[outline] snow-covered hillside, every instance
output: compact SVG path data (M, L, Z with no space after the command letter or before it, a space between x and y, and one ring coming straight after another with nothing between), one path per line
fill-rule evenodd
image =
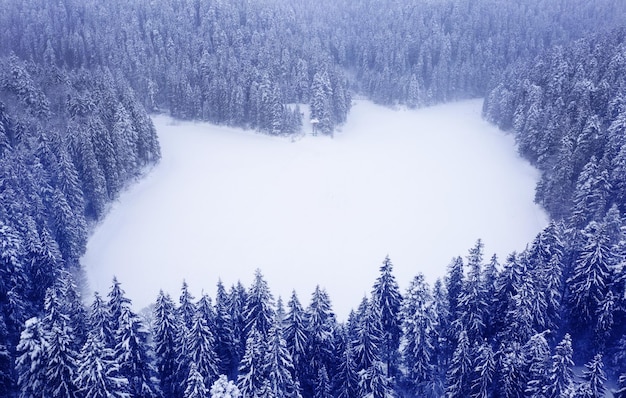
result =
M487 257L496 252L501 258L513 250L521 250L547 223L547 217L532 201L538 173L515 153L514 140L480 118L481 100L473 100L417 110L395 110L356 100L347 123L333 138L307 136L294 141L226 127L176 121L164 116L154 117L162 148L162 162L144 179L123 194L91 238L83 260L92 289L106 292L115 274L138 309L154 301L160 287L177 297L183 278L197 297L203 291L213 296L218 277L228 286L240 279L247 287L255 269L260 267L274 294L287 299L294 288L305 305L316 284L326 287L339 318L343 320L364 294L368 294L386 254L391 258L402 290L416 273L423 272L430 281L442 275L452 256L465 255L479 237L483 239Z

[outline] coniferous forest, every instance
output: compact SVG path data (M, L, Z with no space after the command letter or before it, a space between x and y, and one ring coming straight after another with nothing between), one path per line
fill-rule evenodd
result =
M438 0L316 0L128 0L0 0L0 396L27 398L171 397L176 398L229 397L450 397L532 397L539 398L626 397L626 24L626 4L621 0ZM160 147L149 113L168 113L174 117L247 128L274 135L298 134L303 122L296 104L308 104L321 134L330 134L349 117L352 96L363 96L381 104L420 107L460 99L484 97L483 117L515 136L521 154L541 172L535 200L549 212L551 223L522 251L501 259L484 252L481 240L465 254L453 252L444 277L431 285L418 273L405 291L399 291L390 258L384 258L369 297L358 302L347 320L338 320L323 286L312 292L295 292L285 301L274 296L259 269L251 286L218 284L215 296L193 297L184 283L177 299L161 292L148 315L135 312L119 281L113 280L109 291L83 298L84 282L80 261L90 233L123 189L149 171L160 160Z

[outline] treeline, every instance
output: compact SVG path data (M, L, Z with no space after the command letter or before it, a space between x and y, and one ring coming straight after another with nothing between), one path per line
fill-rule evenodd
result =
M495 86L485 101L483 111L486 118L515 134L521 153L543 172L537 188L536 200L550 212L551 218L562 221L564 228L563 240L570 249L564 264L563 275L570 284L565 291L565 297L573 305L563 318L568 324L568 329L583 353L589 348L583 341L591 342L601 351L614 356L620 372L626 372L625 310L624 306L626 246L624 215L626 208L626 74L626 30L622 28L610 33L588 37L564 47L556 47L533 61L515 65ZM615 331L604 331L607 327Z
M24 59L71 69L104 66L121 71L149 111L166 110L178 118L196 119L257 129L274 134L290 134L299 131L301 121L287 103L308 103L322 133L331 134L334 128L345 121L350 107L351 91L357 91L380 103L389 104L403 103L412 107L483 95L490 82L512 62L534 56L556 44L563 44L588 33L620 24L626 15L626 6L619 0L582 1L574 0L512 2L499 0L450 0L438 2L412 1L382 2L374 0L346 1L229 1L169 0L156 2L145 0L100 2L92 0L35 1L21 2L2 0L0 48Z
M385 259L370 294L344 322L337 321L328 294L317 286L305 308L294 291L288 301L275 300L260 270L248 289L239 283L228 290L219 281L215 301L205 294L196 301L184 282L177 304L167 293L160 292L149 316L143 320L135 314L116 279L104 301L97 292L89 309L83 308L69 274L65 274L47 291L42 316L28 320L19 342L16 366L20 396L133 397L375 397L603 397L607 375L622 370L626 352L624 341L624 298L616 296L610 314L581 334L581 326L574 327L569 321L571 314L585 315L579 295L580 280L590 276L585 266L596 249L588 245L575 258L576 267L568 278L566 272L571 249L563 243L561 226L553 223L540 233L525 252L511 254L501 266L495 256L485 262L480 239L464 259L454 258L444 279L431 286L418 274L404 293L400 293L389 257ZM583 373L575 374L575 359L586 358ZM621 389L615 392L619 398L626 395L626 377L622 377ZM610 288L623 292L623 282Z
M146 167L159 160L160 152L155 130L150 119L123 77L114 75L106 69L66 71L51 65L43 66L11 57L0 59L0 354L0 395L9 396L15 385L14 364L16 345L26 320L43 310L45 289L52 286L64 272L81 273L79 259L84 253L90 227L104 215L108 203L117 197L124 186L139 176Z

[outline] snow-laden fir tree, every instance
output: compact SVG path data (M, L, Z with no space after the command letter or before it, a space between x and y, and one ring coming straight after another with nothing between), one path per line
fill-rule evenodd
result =
M153 363L153 359L150 348L148 344L148 334L144 329L143 325L139 317L126 307L122 307L117 334L117 339L118 343L115 348L115 361L120 365L120 375L128 380L130 397L154 398L159 397L160 393L158 386L159 383Z
M247 333L254 329L266 339L274 320L274 303L273 298L267 283L263 277L261 271L257 269L255 272L255 279L248 292L244 315L245 321L245 329Z
M285 320L284 336L287 348L292 359L293 367L293 380L302 386L304 374L306 375L307 336L305 312L294 290L290 299L287 305L287 312Z
M232 378L236 377L238 363L238 359L235 352L236 347L233 321L229 311L228 296L221 280L217 283L217 291L215 303L215 349L218 360L218 367L220 374L225 375Z
M332 392L331 385L329 380L328 373L325 366L322 366L318 371L317 378L316 376L315 382L314 393L313 398L332 398Z
M187 329L191 329L192 327L196 312L196 306L194 302L194 297L189 291L188 285L185 280L183 282L179 299L179 305L177 309L178 316L181 321L183 326Z
M109 308L97 291L96 293L95 291L93 300L90 308L89 321L90 333L95 335L98 340L103 343L106 348L114 348L116 343L115 340L115 333L111 326L111 315L109 311Z
M371 302L366 302L365 312L359 321L356 331L357 338L354 344L355 359L358 371L366 370L378 362L381 362L381 350L382 336L381 323L379 309Z
M380 320L382 332L380 351L382 360L386 367L386 374L390 377L395 377L398 372L398 365L401 330L401 316L400 309L402 302L402 297L397 283L393 274L393 266L391 261L388 256L384 260L380 268L380 275L375 282L372 293L372 303L380 314Z
M547 331L535 334L524 346L525 358L525 378L526 382L525 393L534 398L538 398L543 397L543 391L544 387L547 383L547 376L550 370L552 363L550 348L546 339Z
M152 333L153 339L155 358L155 363L160 382L161 391L165 396L172 397L176 397L180 392L179 382L180 378L177 373L178 367L178 363L179 349L177 337L179 332L175 306L173 301L170 296L160 291L154 309L154 320Z
M607 379L606 373L604 371L604 365L602 361L602 355L597 353L592 360L585 364L585 368L582 375L582 381L576 389L574 396L576 398L600 398L605 396L605 390L604 383Z
M192 361L189 365L189 374L185 384L184 398L209 398L209 392L204 383L204 378L197 368L195 363Z
M485 288L482 278L483 242L479 239L469 253L468 258L468 265L469 271L466 279L463 284L462 289L458 297L458 305L462 308L456 321L458 323L457 330L466 330L471 345L482 340L485 332L485 323L486 313L488 309L488 301Z
M195 364L197 372L201 374L204 379L204 386L211 386L218 376L217 356L214 349L215 341L213 334L202 315L198 311L193 321L192 327L187 333L185 346L186 350L179 359L180 364L184 363L189 364Z
M315 381L322 367L326 369L333 368L334 352L334 334L336 321L328 293L317 285L311 297L310 303L306 310L307 357L306 362L307 366L305 383L301 386L303 389L303 396L312 396L315 390Z
M71 397L77 389L74 383L78 353L74 349L73 329L70 324L70 317L64 313L64 306L56 288L50 288L47 292L44 307L45 316L42 321L42 328L45 341L45 381L43 387L43 396L52 398Z
M582 333L589 329L603 299L608 292L609 286L613 281L613 268L615 264L615 258L609 246L609 241L603 226L595 222L591 222L585 229L583 233L584 239L582 249L575 263L575 267L572 275L567 281L569 290L572 319L578 322L573 324L582 329L575 332Z
M448 369L446 380L446 390L445 394L446 398L459 398L468 396L470 394L472 370L472 362L471 348L469 344L469 340L465 331L462 330L458 338L458 342L452 357L450 365Z
M128 387L128 380L124 377L120 375L120 367L114 358L114 350L106 347L100 337L97 331L89 332L86 342L80 352L78 357L75 384L77 389L76 394L76 398L125 398L130 397Z
M246 342L246 350L239 367L239 374L237 382L237 386L243 397L253 397L262 396L266 383L265 364L265 360L267 353L267 344L262 334L254 328L249 332L249 336Z
M15 366L15 370L17 377L17 384L19 392L19 396L23 398L30 398L43 397L46 380L46 355L47 343L45 339L40 320L36 316L26 321L24 330L22 331L19 342L17 346L17 357Z
M436 316L432 307L432 298L430 289L422 274L418 274L411 282L405 295L402 307L403 331L403 362L406 369L406 377L415 394L428 396L435 393L431 388L434 380L435 362L435 345L437 337L435 328L436 324Z
M114 276L110 290L107 296L108 298L108 310L110 317L110 328L114 331L118 331L120 327L120 317L121 317L123 308L129 308L130 306L131 300L125 296L125 291L121 288L121 284Z
M477 347L477 351L475 356L473 378L471 384L471 398L487 398L493 396L494 392L494 384L496 373L496 362L494 353L490 343L485 341Z
M283 331L277 319L269 331L268 338L267 350L264 363L264 372L267 378L267 395L277 398L300 398L299 385L293 378L294 369L291 357L282 336Z
M357 366L354 357L354 351L352 342L346 332L345 340L346 338L345 346L339 360L337 371L335 376L336 386L334 389L338 398L350 398L358 395L359 384L359 376L357 372Z
M565 398L569 397L573 390L574 377L573 368L574 366L572 344L570 335L566 334L561 342L555 348L552 357L552 363L547 376L547 381L543 390L545 395L549 397L561 398Z

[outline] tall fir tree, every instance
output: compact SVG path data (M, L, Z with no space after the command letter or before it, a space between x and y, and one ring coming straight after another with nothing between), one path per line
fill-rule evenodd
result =
M388 377L395 377L398 372L399 351L401 331L401 317L400 308L402 304L402 297L397 283L393 274L393 266L391 261L387 255L380 269L380 275L374 285L372 293L372 305L375 306L380 314L380 319L382 332L382 336L380 349L381 353L381 358L385 364Z

